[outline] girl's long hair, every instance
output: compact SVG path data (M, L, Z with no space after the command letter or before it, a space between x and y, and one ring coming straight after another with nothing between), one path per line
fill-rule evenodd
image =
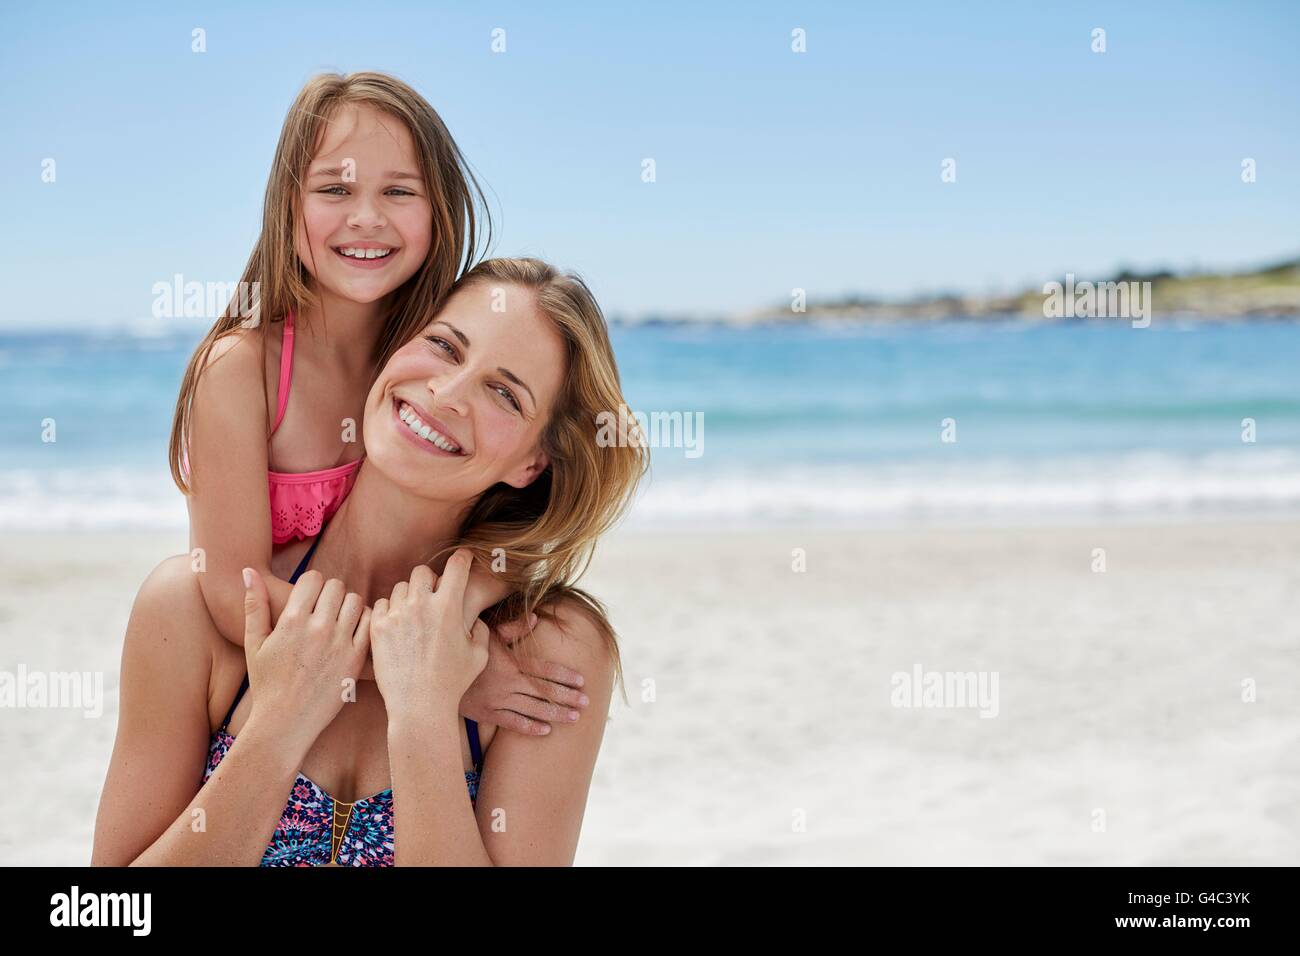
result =
M473 551L475 561L494 572L513 592L485 615L489 623L524 619L535 610L539 617L554 619L553 607L565 597L597 625L609 648L619 682L623 681L617 641L601 602L573 585L588 567L598 538L615 524L632 501L638 483L649 467L649 453L643 436L624 402L618 370L605 319L592 293L580 277L532 258L494 258L479 263L458 282L457 289L473 283L528 289L539 311L551 320L564 343L566 359L564 379L540 443L551 463L532 483L521 489L500 482L481 495L462 523L458 544L435 555L435 559L461 546Z
M389 355L419 331L443 302L461 271L470 268L491 240L491 223L482 191L441 117L418 92L394 77L373 71L348 74L321 74L311 79L297 96L282 126L264 199L262 229L237 288L256 290L255 315L248 316L238 294L199 344L186 367L173 419L168 455L173 479L182 492L193 493L193 477L187 474L186 449L190 431L192 405L200 377L218 340L243 328L256 329L265 350L266 337L290 310L299 315L312 300L310 277L294 246L304 178L329 121L345 106L367 105L403 123L411 134L432 208L432 239L428 256L417 272L392 294L374 359L375 369L383 366Z

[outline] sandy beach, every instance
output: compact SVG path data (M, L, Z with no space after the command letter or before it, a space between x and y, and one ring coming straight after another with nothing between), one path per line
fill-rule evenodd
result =
M1300 522L1236 522L1121 526L844 531L616 532L604 541L584 585L606 602L621 637L629 703L615 698L594 780L577 859L578 864L1294 864L1300 861L1300 656L1294 596L1300 588ZM105 707L97 719L66 709L0 708L0 864L85 864L89 858L94 816L115 732L120 645L135 589L156 561L185 547L178 532L5 533L0 551L0 670L102 671ZM995 717L968 706L899 707L899 677L919 671L997 674ZM1243 681L1254 681L1254 702L1243 701ZM807 570L795 571L794 549L802 549ZM1099 572L1094 549L1105 549L1106 571Z

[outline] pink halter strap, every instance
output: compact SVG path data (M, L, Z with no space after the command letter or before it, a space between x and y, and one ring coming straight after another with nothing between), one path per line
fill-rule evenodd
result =
M285 414L292 380L294 341L294 317L292 311L286 314L283 325L282 345L277 395L277 414L271 433L277 430Z

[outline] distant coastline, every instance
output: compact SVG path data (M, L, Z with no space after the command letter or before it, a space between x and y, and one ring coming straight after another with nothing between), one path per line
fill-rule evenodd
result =
M821 300L810 295L803 311L797 311L791 303L712 317L661 315L613 316L611 322L630 325L673 325L706 322L734 325L798 324L827 321L861 322L1026 319L1050 322L1067 320L1044 314L1045 293L1042 285L1009 295L992 296L941 294L893 300L860 295ZM1175 316L1196 319L1300 318L1300 257L1259 269L1232 273L1194 272L1179 274L1168 271L1145 273L1125 271L1107 278L1076 276L1074 282L1117 283L1150 283L1151 307L1156 316ZM1066 281L1064 276L1045 279L1044 283Z
M1044 314L1048 283L1059 283L1068 289L1090 283L1098 287L1121 283L1149 284L1150 302L1142 301L1158 319L1178 318L1192 321L1255 320L1300 320L1300 257L1246 271L1140 272L1125 270L1106 278L1084 275L1047 277L1042 284L1013 294L978 295L949 292L901 298L873 297L864 293L821 299L810 289L802 311L795 310L791 299L770 306L734 312L607 313L611 326L636 327L722 326L729 327L901 323L1006 321L1057 322L1088 321L1115 322L1115 318L1085 318L1071 310L1062 315ZM86 324L45 319L21 324L0 324L0 341L37 338L54 341L133 339L156 342L160 349L177 340L198 340L210 327L214 318L170 318L143 317Z

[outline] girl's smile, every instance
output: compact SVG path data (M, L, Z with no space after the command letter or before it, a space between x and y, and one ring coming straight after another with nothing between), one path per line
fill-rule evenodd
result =
M386 244L370 242L350 242L344 245L330 247L334 252L354 267L366 269L379 269L391 264L396 258L401 248Z

